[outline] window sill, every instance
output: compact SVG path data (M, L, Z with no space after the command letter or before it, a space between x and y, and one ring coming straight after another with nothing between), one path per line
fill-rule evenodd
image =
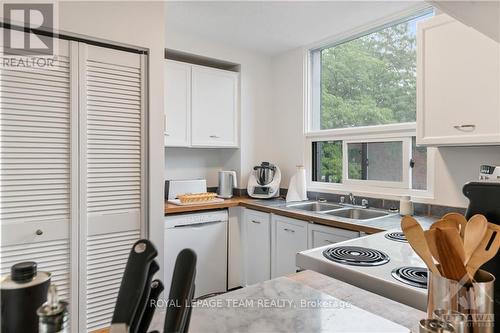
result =
M382 136L385 138L392 136L416 136L416 125L415 121L410 123L403 123L382 125L347 128L333 129L313 131L309 131L305 133L305 138L321 138L325 137L338 138L346 138L360 136L362 135L365 139L369 135L378 136Z
M411 196L411 201L418 203L431 203L434 199L434 193L430 190L418 190L399 188L385 188L379 187L375 188L371 187L329 183L314 183L307 186L307 191L327 193L338 194L346 194L352 193L355 195L391 200L400 200L402 196Z

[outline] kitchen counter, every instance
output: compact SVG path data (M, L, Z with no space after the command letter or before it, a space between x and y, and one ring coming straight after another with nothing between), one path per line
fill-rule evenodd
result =
M165 206L165 215L177 213L190 212L214 209L219 209L240 206L247 208L297 219L319 224L351 230L364 232L370 234L392 229L400 229L401 216L397 213L384 217L367 220L355 220L323 214L315 212L310 212L286 207L286 203L284 199L261 200L244 197L235 197L219 203L204 204L189 206L178 206L166 203ZM438 219L426 216L414 216L425 230L427 228Z
M211 298L193 308L189 332L321 332L410 332L417 332L418 321L426 317L425 313L405 305L312 271L305 271L282 277L240 289ZM161 329L165 312L157 311L150 329ZM381 321L373 315L387 319Z

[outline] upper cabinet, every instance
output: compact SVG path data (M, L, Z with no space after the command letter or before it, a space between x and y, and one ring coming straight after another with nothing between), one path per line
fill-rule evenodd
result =
M471 28L446 15L442 14L419 24L417 35L417 144L441 146L488 145L500 144L500 44Z
M205 147L209 148L218 147L238 147L238 73L224 70L167 60L165 65L166 71L166 91L165 95L166 119L165 145L169 147Z
M166 121L165 128L165 145L173 147L186 147L190 146L190 141L191 95L191 65L189 64L172 61L167 61L165 65L165 76L166 80L165 89L165 116Z
M237 146L237 91L238 73L211 68L195 66L192 70L192 145L204 147L206 146L233 147Z

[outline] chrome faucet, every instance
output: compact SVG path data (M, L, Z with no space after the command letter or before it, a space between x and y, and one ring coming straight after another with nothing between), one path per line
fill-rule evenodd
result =
M349 196L349 200L351 205L356 205L356 199L352 192L347 196Z
M362 207L364 208L368 208L369 203L367 199L362 199L361 204Z

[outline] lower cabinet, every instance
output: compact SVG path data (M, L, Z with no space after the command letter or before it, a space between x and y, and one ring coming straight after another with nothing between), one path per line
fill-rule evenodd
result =
M244 213L245 233L245 262L246 284L249 285L271 279L271 223L270 214L248 209L246 209Z
M334 227L330 227L316 224L309 224L308 240L309 248L314 248L328 245L340 242L359 237L360 233L357 231L353 231Z
M239 212L233 209L232 215L230 209L228 283L229 289L241 286L250 285L278 277L294 273L299 269L296 265L296 254L307 249L324 246L360 237L360 232L316 224L305 221L262 212L250 209L243 209ZM242 222L237 224L238 219Z
M273 232L272 245L271 276L273 278L297 272L296 261L296 253L308 249L308 238L307 236L308 222L272 214L272 228Z

